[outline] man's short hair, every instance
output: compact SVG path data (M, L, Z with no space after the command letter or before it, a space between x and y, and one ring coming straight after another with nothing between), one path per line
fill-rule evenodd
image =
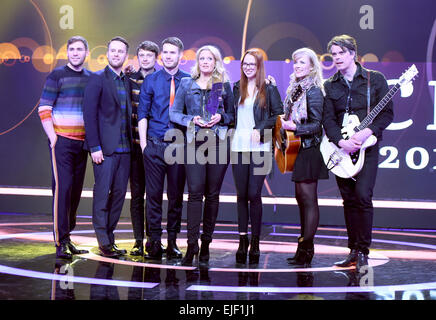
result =
M182 53L184 51L184 47L183 43L179 38L175 37L168 37L162 41L162 46L167 43L171 44L178 47L179 48L179 52Z
M355 60L357 60L357 44L355 39L351 36L344 34L342 35L336 36L331 39L327 46L327 49L329 53L330 51L332 46L335 45L339 46L343 50L347 49L349 51L354 51L355 55Z
M68 38L67 45L67 49L72 44L79 41L83 43L85 47L86 50L88 50L88 43L86 39L84 37L80 36L74 36L69 39Z
M115 41L119 41L125 44L126 46L126 51L127 53L129 49L129 45L127 41L127 40L120 36L117 36L113 38L108 42L107 46L109 49L109 47L111 43L111 42Z
M143 41L142 44L141 42L137 48L136 53L138 55L140 49L144 50L154 52L156 59L159 54L159 48L157 44L151 41Z

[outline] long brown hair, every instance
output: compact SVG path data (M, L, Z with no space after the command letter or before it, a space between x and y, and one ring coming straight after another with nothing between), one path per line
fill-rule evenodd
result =
M241 60L241 68L240 91L240 99L241 97L240 103L243 104L248 95L248 91L247 88L248 80L243 70L243 63L246 55L250 54L255 58L256 62L256 85L258 92L259 106L263 108L266 104L266 96L265 75L265 71L264 66L263 57L262 53L258 50L254 49L248 49L244 54Z

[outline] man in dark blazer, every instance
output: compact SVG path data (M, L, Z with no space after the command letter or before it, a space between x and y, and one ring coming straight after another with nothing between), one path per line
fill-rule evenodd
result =
M130 169L130 152L132 148L131 119L132 108L130 94L131 89L129 81L122 71L123 64L128 56L128 42L121 37L115 37L109 41L107 50L108 66L92 75L85 90L84 99L84 115L86 143L92 157L95 180L93 194L93 223L99 246L100 253L104 256L112 257L125 254L126 250L119 249L115 244L114 231L120 217L126 193Z

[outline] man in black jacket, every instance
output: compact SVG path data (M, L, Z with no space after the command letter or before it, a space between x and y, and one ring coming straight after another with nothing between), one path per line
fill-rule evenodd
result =
M108 44L107 56L109 64L106 68L92 75L85 90L84 99L84 115L86 142L92 157L95 181L93 193L93 224L99 245L100 254L110 257L126 254L126 250L119 250L115 244L114 231L120 217L126 193L130 169L130 154L132 146L132 131L131 124L132 110L130 94L131 89L129 81L122 71L123 64L128 56L128 42L121 37L114 37Z
M350 114L357 115L361 122L366 116L369 108L371 111L385 95L388 91L388 85L384 75L379 72L363 68L357 61L357 46L354 38L347 35L341 35L333 38L329 43L327 48L331 55L338 72L326 81L324 85L326 94L324 101L323 122L327 137L334 143L348 153L353 153L359 150L364 142L369 136L374 135L380 141L382 137L382 131L393 121L393 102L389 102L368 127L356 133L348 139L344 139L341 133L341 128L347 121ZM368 257L373 221L373 207L372 203L373 189L375 184L378 165L379 144L377 143L365 150L365 161L362 169L356 176L347 179L336 177L337 183L343 200L345 220L348 236L348 247L352 250L345 260L335 263L339 267L348 267L357 264L357 269L368 264Z

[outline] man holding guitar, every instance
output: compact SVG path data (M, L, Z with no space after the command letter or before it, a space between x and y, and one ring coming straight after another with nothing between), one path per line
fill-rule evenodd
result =
M382 137L382 131L393 121L393 104L390 100L384 108L366 128L354 132L349 136L344 136L341 129L349 123L349 116L357 116L361 122L389 90L387 82L383 74L379 72L363 68L357 61L357 49L356 40L347 34L333 37L326 47L331 54L338 72L328 79L324 84L326 95L324 100L323 123L326 135L330 141L348 154L353 154L359 151L369 137L375 136L379 142ZM368 265L368 258L373 222L373 212L372 197L377 173L379 148L378 142L366 149L364 161L362 168L357 174L348 178L335 177L343 200L345 221L348 235L348 246L351 251L346 259L335 263L336 266L345 267L355 265L358 270L363 266Z

